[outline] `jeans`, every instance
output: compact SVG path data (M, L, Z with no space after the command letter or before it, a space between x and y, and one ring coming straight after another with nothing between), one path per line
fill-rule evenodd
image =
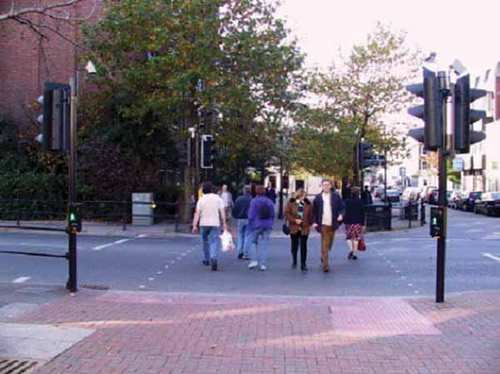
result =
M271 232L271 228L260 228L252 231L252 240L251 251L250 255L251 261L258 261L261 267L266 265L269 237ZM260 245L260 251L259 248L259 243Z
M200 234L203 253L202 258L205 261L212 259L216 260L218 256L220 245L220 240L219 236L221 233L221 228L217 226L200 226Z
M237 246L237 250L238 254L242 254L245 256L249 256L249 247L251 243L252 239L251 231L247 219L238 219L238 231Z

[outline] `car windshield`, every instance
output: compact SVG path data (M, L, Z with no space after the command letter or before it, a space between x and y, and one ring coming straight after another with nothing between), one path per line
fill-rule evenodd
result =
M492 199L495 200L500 200L500 192L496 193L493 193L492 195Z

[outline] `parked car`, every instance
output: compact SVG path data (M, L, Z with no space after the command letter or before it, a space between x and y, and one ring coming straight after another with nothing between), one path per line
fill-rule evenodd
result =
M433 198L433 191L439 189L435 186L425 186L422 191L421 196L424 200L425 202L429 202L429 200Z
M453 190L455 191L449 191L451 192L448 198L448 207L455 209L457 209L458 202L463 196L462 192L457 190Z
M479 214L484 214L488 216L496 215L500 215L500 192L487 192L482 194L480 199L476 199L474 207L474 213Z
M437 205L439 202L439 189L433 189L428 193L427 198L427 203L433 205Z
M374 195L375 198L379 198L381 199L384 193L384 189L385 189L384 185L379 185L379 186L375 188Z
M403 191L402 198L403 200L407 201L411 201L418 200L420 197L421 190L417 187L408 187Z
M474 211L475 202L477 199L481 199L482 193L483 192L477 191L473 192L469 192L466 196L465 199L462 200L461 205L462 210L471 212Z
M400 201L401 194L399 190L395 189L387 189L387 199L384 194L383 192L382 195L381 200L387 203L399 203Z

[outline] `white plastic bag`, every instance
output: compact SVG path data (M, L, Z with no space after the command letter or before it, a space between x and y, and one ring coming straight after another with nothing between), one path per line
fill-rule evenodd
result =
M220 236L222 251L223 252L228 252L234 250L234 245L231 233L228 231L224 231Z

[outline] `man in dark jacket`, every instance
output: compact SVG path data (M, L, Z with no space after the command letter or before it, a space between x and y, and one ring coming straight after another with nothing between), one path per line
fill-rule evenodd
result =
M330 180L322 180L322 186L323 192L317 195L313 202L313 227L316 227L321 233L321 260L324 272L329 272L329 251L332 249L335 233L343 219L343 216L345 209L343 201L337 193L331 191L332 184Z
M251 243L251 232L250 228L248 224L248 212L250 204L252 199L250 186L244 186L243 195L239 196L236 200L233 206L232 210L232 214L235 219L237 219L238 227L238 235L237 244L238 258L240 259L249 260L248 254L249 256L248 250Z
M365 186L365 188L363 192L361 194L361 199L365 205L369 205L373 204L373 199L371 193L369 189L369 186Z

